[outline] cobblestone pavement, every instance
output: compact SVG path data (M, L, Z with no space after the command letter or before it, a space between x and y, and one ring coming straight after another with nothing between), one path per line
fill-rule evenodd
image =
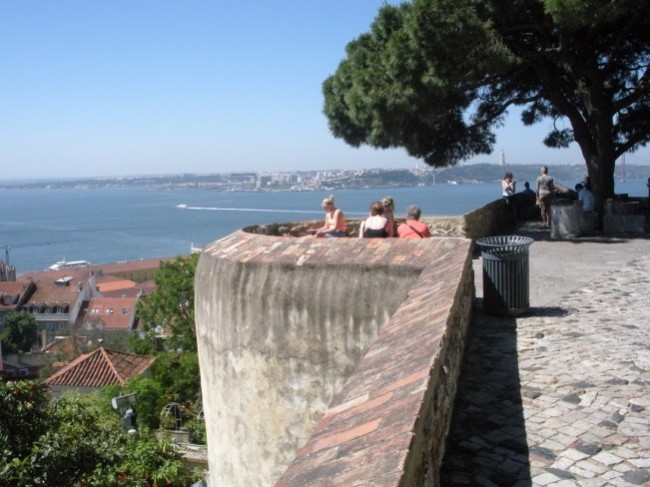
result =
M481 313L480 301L467 348L442 479L442 486L627 486L650 485L650 307L650 240L570 242L535 242L531 249L531 313L523 318L494 318ZM557 269L559 262L564 262L562 269Z

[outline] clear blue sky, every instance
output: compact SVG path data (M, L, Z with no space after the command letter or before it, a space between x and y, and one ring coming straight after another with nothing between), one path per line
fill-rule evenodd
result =
M0 81L0 178L74 177L172 173L391 167L411 167L419 163L401 150L354 149L330 134L322 109L321 85L345 56L345 44L367 30L384 0L170 1L45 1L0 1L0 57L3 67ZM514 118L499 132L494 154L475 158L471 162L499 162L502 149L508 163L583 163L577 148L562 151L545 149L540 140L549 123L526 129ZM630 163L650 163L650 153L647 149L626 159Z

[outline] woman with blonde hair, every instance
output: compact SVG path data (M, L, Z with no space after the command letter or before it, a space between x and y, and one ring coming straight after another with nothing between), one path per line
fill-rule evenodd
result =
M342 211L334 206L334 196L332 195L322 200L322 207L325 212L325 221L323 226L314 230L312 234L316 237L323 237L327 238L336 237L342 237L346 236L346 222Z
M388 233L388 237L396 237L396 228L394 216L395 205L393 197L387 196L381 200L384 209L383 216L387 219L388 223L386 229Z

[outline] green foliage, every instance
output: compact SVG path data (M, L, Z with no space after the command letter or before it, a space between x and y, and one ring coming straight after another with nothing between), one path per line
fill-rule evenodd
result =
M166 402L174 402L183 403L187 401L194 401L199 397L201 392L200 385L200 374L198 356L196 352L192 352L172 353L168 352L166 353L161 353L157 358L152 367L153 378L160 383Z
M4 330L0 338L2 345L3 353L20 352L27 352L38 339L37 324L33 315L25 311L13 311L5 316L3 322Z
M113 431L119 429L121 425L119 418L111 406L111 398L119 395L119 385L109 386L100 390L89 393L84 393L74 390L65 391L61 396L60 400L77 403L89 413L93 415L99 429ZM112 395L106 389L112 388L116 393Z
M207 436L206 429L205 420L201 419L194 419L185 424L185 428L189 431L190 435L189 436L190 443L198 445L207 445Z
M138 333L131 333L129 337L129 349L131 353L142 355L155 355L158 351L158 344L154 330L146 330L141 335Z
M87 485L95 487L154 486L179 487L186 487L195 479L189 470L183 464L176 454L175 448L169 439L163 439L159 442L154 438L150 436L138 439L130 439L125 448L123 457L120 463L111 469L97 470L90 478Z
M42 383L34 381L17 381L15 382L0 382L0 438L0 455L5 458L24 457L31 449L32 444L51 427L49 419L41 413L48 407L50 398L49 391Z
M584 155L593 188L600 203L613 194L615 160L626 152L635 150L650 141L650 84L648 80L650 3L639 0L598 1L528 0L507 2L492 0L415 0L397 6L383 5L368 32L349 43L346 56L334 75L324 81L325 111L332 133L354 146L366 144L376 147L403 147L410 154L438 167L449 165L478 154L491 152L495 143L494 128L502 126L509 107L523 106L522 122L528 125L550 118L553 122L544 142L551 147L565 147L575 140Z
M102 462L105 455L102 449L110 438L109 432L98 427L98 417L96 413L85 408L81 402L71 398L58 400L50 404L48 390L42 383L34 381L0 383L0 406L8 413L1 415L0 432L0 486L42 485L55 487L72 485L91 474L97 464Z
M194 315L194 277L199 254L193 254L186 257L179 257L171 262L161 262L160 269L154 279L157 288L138 305L139 316L145 331L151 331L160 327L170 334L166 344L169 348L176 350L193 351L197 350ZM137 347L145 348L145 344L134 342ZM154 336L150 333L148 337L150 342Z
M71 394L49 404L47 389L42 383L33 381L0 383L0 405L6 413L0 415L0 487L25 487L29 486L66 487L73 485L83 485L96 487L115 486L187 486L194 479L178 457L170 441L158 442L146 433L137 438L126 436L116 424L114 411L107 412L98 405L99 396L85 396ZM141 393L148 388L140 384Z
M130 380L121 393L134 392L138 393L138 424L144 424L153 429L159 426L161 409L169 402L177 402L181 404L190 404L200 396L200 375L198 362L194 316L194 277L199 255L195 254L186 257L178 258L172 262L162 262L159 271L155 277L156 289L139 306L139 316L145 332L140 336L133 335L130 341L130 348L134 353L152 355L156 355L157 359L152 366L152 379L142 379ZM164 347L172 352L160 351L160 344L156 337L156 328L161 328L169 334L164 343Z
M150 378L142 377L134 377L127 382L123 389L122 394L136 393L137 401L135 406L137 414L137 423L139 429L144 426L150 429L154 429L158 428L160 420L160 413L165 403L165 399L161 385L156 381Z
M104 415L111 415L117 421L118 415L111 405L112 398L133 393L136 393L136 399L135 410L137 414L137 428L140 432L142 429L153 430L159 428L160 418L160 413L166 402L162 389L159 383L151 378L139 376L131 379L122 387L117 384L102 388L97 401L98 407Z
M161 423L161 412L168 402L176 402L183 405L184 409L191 409L193 404L200 395L200 378L198 368L198 360L195 353L186 352L182 354L162 353L156 360L152 378L136 377L131 379L122 387L115 385L108 386L103 388L99 399L95 401L102 414L111 414L117 418L115 412L110 406L111 398L132 393L136 393L137 400L135 405L138 429L146 428L152 430L159 428L166 428Z

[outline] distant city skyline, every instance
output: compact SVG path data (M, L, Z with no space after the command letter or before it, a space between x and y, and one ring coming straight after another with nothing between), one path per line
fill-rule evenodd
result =
M266 2L141 1L89 2L73 0L65 2L3 2L0 6L0 52L5 65L4 75L0 80L0 154L2 179L101 177L160 174L386 168L408 168L424 163L399 149L352 148L330 134L323 111L322 83L345 56L345 45L368 30L384 0L325 0ZM523 127L514 112L498 133L492 155L479 155L464 163L501 163L502 150L507 164L579 164L584 162L577 145L565 150L546 149L541 142L552 121L546 120L533 127ZM650 148L627 155L627 164L650 164Z

